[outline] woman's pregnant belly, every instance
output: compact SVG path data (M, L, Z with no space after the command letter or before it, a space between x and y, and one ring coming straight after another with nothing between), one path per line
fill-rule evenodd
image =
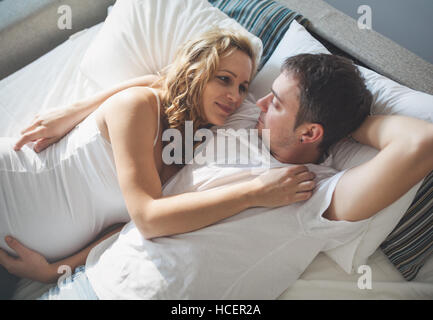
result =
M82 125L72 131L62 140L38 154L26 145L20 152L15 152L12 148L15 139L7 138L0 138L0 247L14 253L3 240L6 235L14 236L25 245L43 255L50 261L54 261L74 253L84 247L106 228L116 223L129 221L129 216L118 184L111 147L100 135L92 118L88 118Z

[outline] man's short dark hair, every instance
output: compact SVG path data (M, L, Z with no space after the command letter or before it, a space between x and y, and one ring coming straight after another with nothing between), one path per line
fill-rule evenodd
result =
M324 131L324 136L319 148L322 153L327 151L331 145L337 142L357 129L369 114L372 101L372 94L366 87L365 82L358 69L351 60L343 57L329 54L302 54L287 58L282 67L282 71L293 75L298 82L300 93L300 104L295 124L295 128L306 122L322 124Z

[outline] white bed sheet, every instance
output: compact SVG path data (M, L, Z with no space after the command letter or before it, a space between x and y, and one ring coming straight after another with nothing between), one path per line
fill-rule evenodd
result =
M89 29L84 30L72 36L67 41L32 63L8 77L0 81L0 136L18 136L19 130L28 124L37 112L61 107L96 92L99 88L82 74L79 69L79 64L89 44L101 26L100 24ZM368 260L372 273L372 289L359 289L357 285L360 274L347 275L340 267L324 254L319 254L297 282L282 294L278 299L433 299L433 257L428 261L414 281L407 282L387 259L379 249ZM48 289L49 285L23 279L19 284L13 299L33 299L39 296Z

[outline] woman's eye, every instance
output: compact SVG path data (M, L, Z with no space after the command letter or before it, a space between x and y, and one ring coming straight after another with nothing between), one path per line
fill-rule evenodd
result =
M229 77L225 76L218 76L217 78L222 81L226 83L229 83L230 79Z

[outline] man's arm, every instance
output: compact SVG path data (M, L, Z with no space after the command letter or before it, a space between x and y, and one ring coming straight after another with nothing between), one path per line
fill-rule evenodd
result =
M330 206L323 216L330 220L337 220L356 221L366 219L388 206L398 199L417 183L433 170L433 125L417 119L400 116L370 116L352 136L358 142L372 146L380 151L373 159L361 165L347 171L340 179L336 186Z
M87 246L78 252L71 256L51 264L51 270L52 280L56 280L62 274L59 274L60 267L65 265L69 267L72 271L79 266L85 264L87 257L92 249L100 243L115 234L120 232L125 224L123 223L121 224L117 224L108 228L108 229L103 231L96 239L96 240L91 243Z
M58 273L61 266L68 266L72 271L77 267L84 264L91 249L107 238L121 230L124 224L117 224L109 228L99 235L96 240L78 252L66 258L51 264L39 253L28 248L12 237L6 237L6 241L9 247L15 251L18 256L16 258L8 254L4 250L0 249L0 265L4 266L8 272L22 278L26 278L46 283L53 283L62 275Z

